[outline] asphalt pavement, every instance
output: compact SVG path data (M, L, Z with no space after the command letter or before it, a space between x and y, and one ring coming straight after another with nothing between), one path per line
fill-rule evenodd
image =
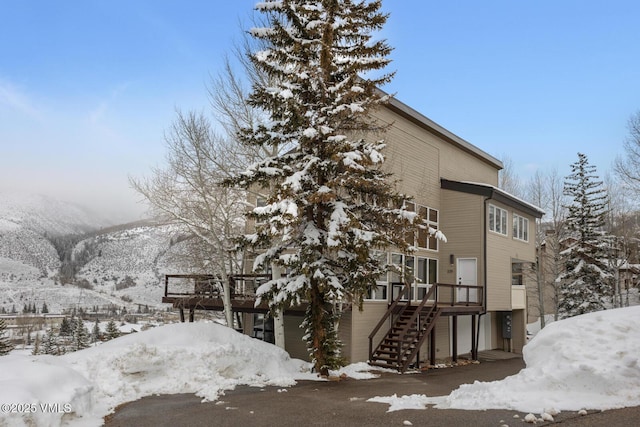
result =
M150 426L275 426L279 427L300 426L455 426L492 427L533 425L524 422L524 413L506 410L481 410L477 411L428 409L387 412L389 404L366 402L369 397L380 396L422 394L429 396L447 395L459 385L476 381L494 381L516 373L525 366L520 357L504 359L486 358L478 363L408 374L383 373L379 378L367 380L344 379L339 381L302 381L290 388L272 387L259 388L244 386L228 391L215 402L201 403L201 399L194 395L184 394L152 396L122 405L112 414L105 419L105 427ZM537 423L536 426L559 424L566 426L640 426L640 407L601 412L592 410L587 416L565 411L556 416L554 422Z

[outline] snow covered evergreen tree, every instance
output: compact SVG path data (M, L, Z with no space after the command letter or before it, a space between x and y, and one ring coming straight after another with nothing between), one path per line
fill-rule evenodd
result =
M48 330L43 339L43 346L42 353L49 355L55 355L59 354L59 346L56 340L52 330Z
M348 300L360 307L364 295L385 270L370 251L392 246L401 251L410 250L404 232L421 224L416 214L405 209L404 196L395 191L389 175L382 170L384 142L380 138L386 127L373 119L370 112L389 99L377 89L391 80L392 74L382 71L389 62L390 47L383 41L373 41L372 34L381 29L388 16L380 12L381 1L321 0L273 1L260 2L255 8L265 14L268 27L251 29L252 36L266 42L267 48L252 54L251 61L269 76L270 85L255 84L248 103L266 112L271 119L267 124L241 130L238 138L245 144L274 147L294 144L296 148L284 154L258 162L229 182L248 189L260 188L268 195L266 205L254 208L247 216L257 221L256 233L241 239L241 247L256 249L255 271L265 271L274 265L287 274L263 284L258 290L258 297L268 301L274 311L304 301L309 303L304 322L309 349L317 372L323 376L341 363L340 348L336 327L338 313L335 304Z
M76 318L75 321L72 318L73 332L73 351L77 351L89 347L90 343L90 335L88 329L84 326L84 322L80 318Z
M59 332L59 336L68 336L72 335L73 331L72 325L71 324L67 318L68 317L64 317L61 324Z
M572 202L568 207L568 214L566 224L570 234L570 245L562 253L566 260L565 264L566 270L559 278L560 284L558 307L560 317L564 318L605 309L605 301L609 293L608 284L612 277L607 258L608 250L611 240L605 235L603 228L607 205L607 195L595 172L595 166L589 164L587 157L583 153L578 153L578 161L571 165L572 171L565 182L565 195L572 197Z
M94 343L100 340L101 334L99 323L98 319L96 319L91 333L91 341Z
M112 319L107 323L106 328L105 339L110 340L116 338L120 336L120 332L114 320Z
M7 327L4 319L0 318L0 356L8 354L13 348L12 344L10 343L9 338L6 334Z

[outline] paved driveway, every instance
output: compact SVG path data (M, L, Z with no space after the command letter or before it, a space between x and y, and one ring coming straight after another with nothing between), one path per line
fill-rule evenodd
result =
M427 409L423 410L402 410L389 413L387 404L365 402L368 398L376 396L423 394L430 396L447 395L459 385L477 380L488 381L500 379L518 372L524 365L521 357L503 360L486 360L482 363L404 375L385 373L380 378L369 380L356 380L348 379L337 382L322 382L304 381L293 387L287 388L269 387L265 388L239 387L235 390L229 391L216 402L200 403L200 399L192 395L166 395L149 397L123 405L106 420L106 427L153 426L337 426L401 426L405 425L424 426L527 426L522 419L526 414L513 411L501 410L472 411ZM640 415L640 407L581 416L574 413L563 413L556 417L556 422L566 426L637 426Z

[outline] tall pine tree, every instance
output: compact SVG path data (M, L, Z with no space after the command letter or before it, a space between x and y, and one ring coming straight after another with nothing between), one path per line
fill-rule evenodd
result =
M410 249L401 230L414 229L419 222L415 214L405 209L404 196L395 191L389 176L382 170L384 142L380 138L386 127L374 121L371 112L389 99L377 89L391 80L392 74L384 72L391 49L384 41L374 41L372 35L381 29L388 17L380 11L381 1L321 0L285 0L260 2L255 8L266 15L267 28L253 28L250 33L269 47L251 55L251 60L269 76L270 85L255 84L248 103L266 112L270 119L267 124L240 131L239 138L242 143L270 148L294 145L293 150L257 163L228 183L251 189L259 188L268 195L266 206L254 208L247 216L257 222L256 233L242 238L241 247L255 249L257 253L253 270L264 271L275 265L287 273L258 288L258 297L267 300L274 311L305 300L309 303L304 322L309 350L317 372L323 376L341 363L340 348L336 326L337 316L336 303L348 300L361 307L363 296L385 270L369 250L393 246L402 252Z
M564 318L605 309L606 298L609 293L607 284L612 277L607 257L610 240L603 231L604 222L607 206L607 194L595 172L595 166L589 164L587 157L583 153L578 153L578 161L571 165L572 172L566 179L564 189L565 195L570 196L572 201L568 208L566 224L570 234L568 248L561 253L565 258L565 272L559 277L560 285L558 308L560 317Z

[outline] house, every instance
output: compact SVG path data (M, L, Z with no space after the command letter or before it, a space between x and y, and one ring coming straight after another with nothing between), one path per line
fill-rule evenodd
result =
M413 237L417 251L410 256L392 252L379 252L380 262L396 264L413 273L417 281L404 285L397 274L391 273L381 278L365 300L361 311L354 307L346 309L340 318L339 332L343 345L343 356L350 362L369 361L403 370L414 361L456 358L459 354L470 353L475 357L480 350L493 349L521 352L525 343L526 329L526 292L524 284L523 265L535 262L535 219L544 215L541 210L497 188L500 161L442 127L394 98L389 104L375 112L375 119L390 125L385 136L387 144L385 166L399 182L400 191L413 197L411 208L427 219L430 226L444 232L448 242L440 241L422 232ZM253 314L244 316L243 328L245 332L266 338L272 330L262 313L266 312L266 307L253 307L248 296L237 293L232 302L239 312ZM299 326L304 307L293 307L284 314L285 348L293 357L308 358ZM166 288L164 301L191 308L197 300L171 298ZM246 292L249 275L237 278ZM197 298L200 307L207 305L203 298ZM262 201L258 198L251 201L258 207Z

